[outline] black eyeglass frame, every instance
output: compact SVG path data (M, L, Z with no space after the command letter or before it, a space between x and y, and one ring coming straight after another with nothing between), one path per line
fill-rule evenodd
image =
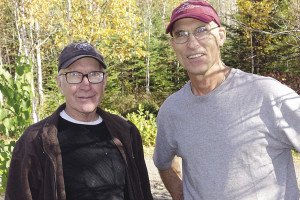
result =
M89 83L93 84L97 84L103 82L106 73L102 71L92 71L86 74L80 73L82 72L75 71L72 71L68 72L60 74L58 75L60 76L64 75L66 79L67 83L72 84L78 84L82 83L82 82L85 76L88 79ZM79 82L73 83L75 82L69 82L68 78L68 74L72 74L70 73L76 73L81 74L81 81ZM89 75L93 74L91 73L98 73L102 74L102 78L101 81L97 82L91 82L90 79Z

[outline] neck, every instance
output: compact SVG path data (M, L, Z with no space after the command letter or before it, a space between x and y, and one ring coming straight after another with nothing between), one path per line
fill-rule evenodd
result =
M208 73L206 73L203 75L198 75L191 77L190 78L191 83L191 87L193 94L197 96L201 96L205 95L209 93L215 89L223 83L227 77L229 73L230 69L223 64L213 68L216 68Z
M66 114L70 116L72 118L78 121L85 122L92 122L98 119L99 117L99 116L96 112L96 110L92 112L87 113L77 112L76 113L72 112L66 107L65 110Z

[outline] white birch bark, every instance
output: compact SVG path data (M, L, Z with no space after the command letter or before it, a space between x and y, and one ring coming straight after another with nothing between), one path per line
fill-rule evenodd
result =
M15 4L15 17L16 29L18 33L19 49L19 55L22 55L28 58L29 57L29 53L27 41L26 26L24 22L22 21L26 19L25 13L24 0L21 1L21 4L17 3L19 2L15 0L14 2ZM37 122L38 120L37 107L37 103L36 99L34 83L34 79L33 78L30 82L32 94L32 117L34 122ZM32 75L33 73L33 69L31 69Z
M148 53L146 59L146 93L150 93L150 57L151 59L150 50L151 37L152 25L152 0L148 0L146 1L147 5L147 18L146 16L147 22L147 36L148 34L147 41L147 49Z
M40 27L38 22L36 20L35 25L35 30L37 37L36 55L37 71L37 82L38 88L39 104L40 106L43 105L44 99L43 86L42 79L43 81L42 70L41 53L41 46L40 31Z

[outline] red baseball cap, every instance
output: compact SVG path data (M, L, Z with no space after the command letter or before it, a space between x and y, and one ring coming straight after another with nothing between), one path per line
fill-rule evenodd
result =
M219 26L221 26L221 22L219 17L216 11L207 1L203 0L189 0L181 4L176 8L173 10L170 22L166 29L166 33L167 33L171 32L174 24L177 20L184 18L192 18L197 19L206 23L213 21Z

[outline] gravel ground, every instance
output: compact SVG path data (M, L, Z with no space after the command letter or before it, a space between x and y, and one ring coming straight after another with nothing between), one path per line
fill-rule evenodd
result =
M154 164L151 156L146 156L145 159L148 171L151 187L152 195L153 193L154 200L171 200L172 198L170 196L168 192L165 188L161 180L158 172L157 169Z

